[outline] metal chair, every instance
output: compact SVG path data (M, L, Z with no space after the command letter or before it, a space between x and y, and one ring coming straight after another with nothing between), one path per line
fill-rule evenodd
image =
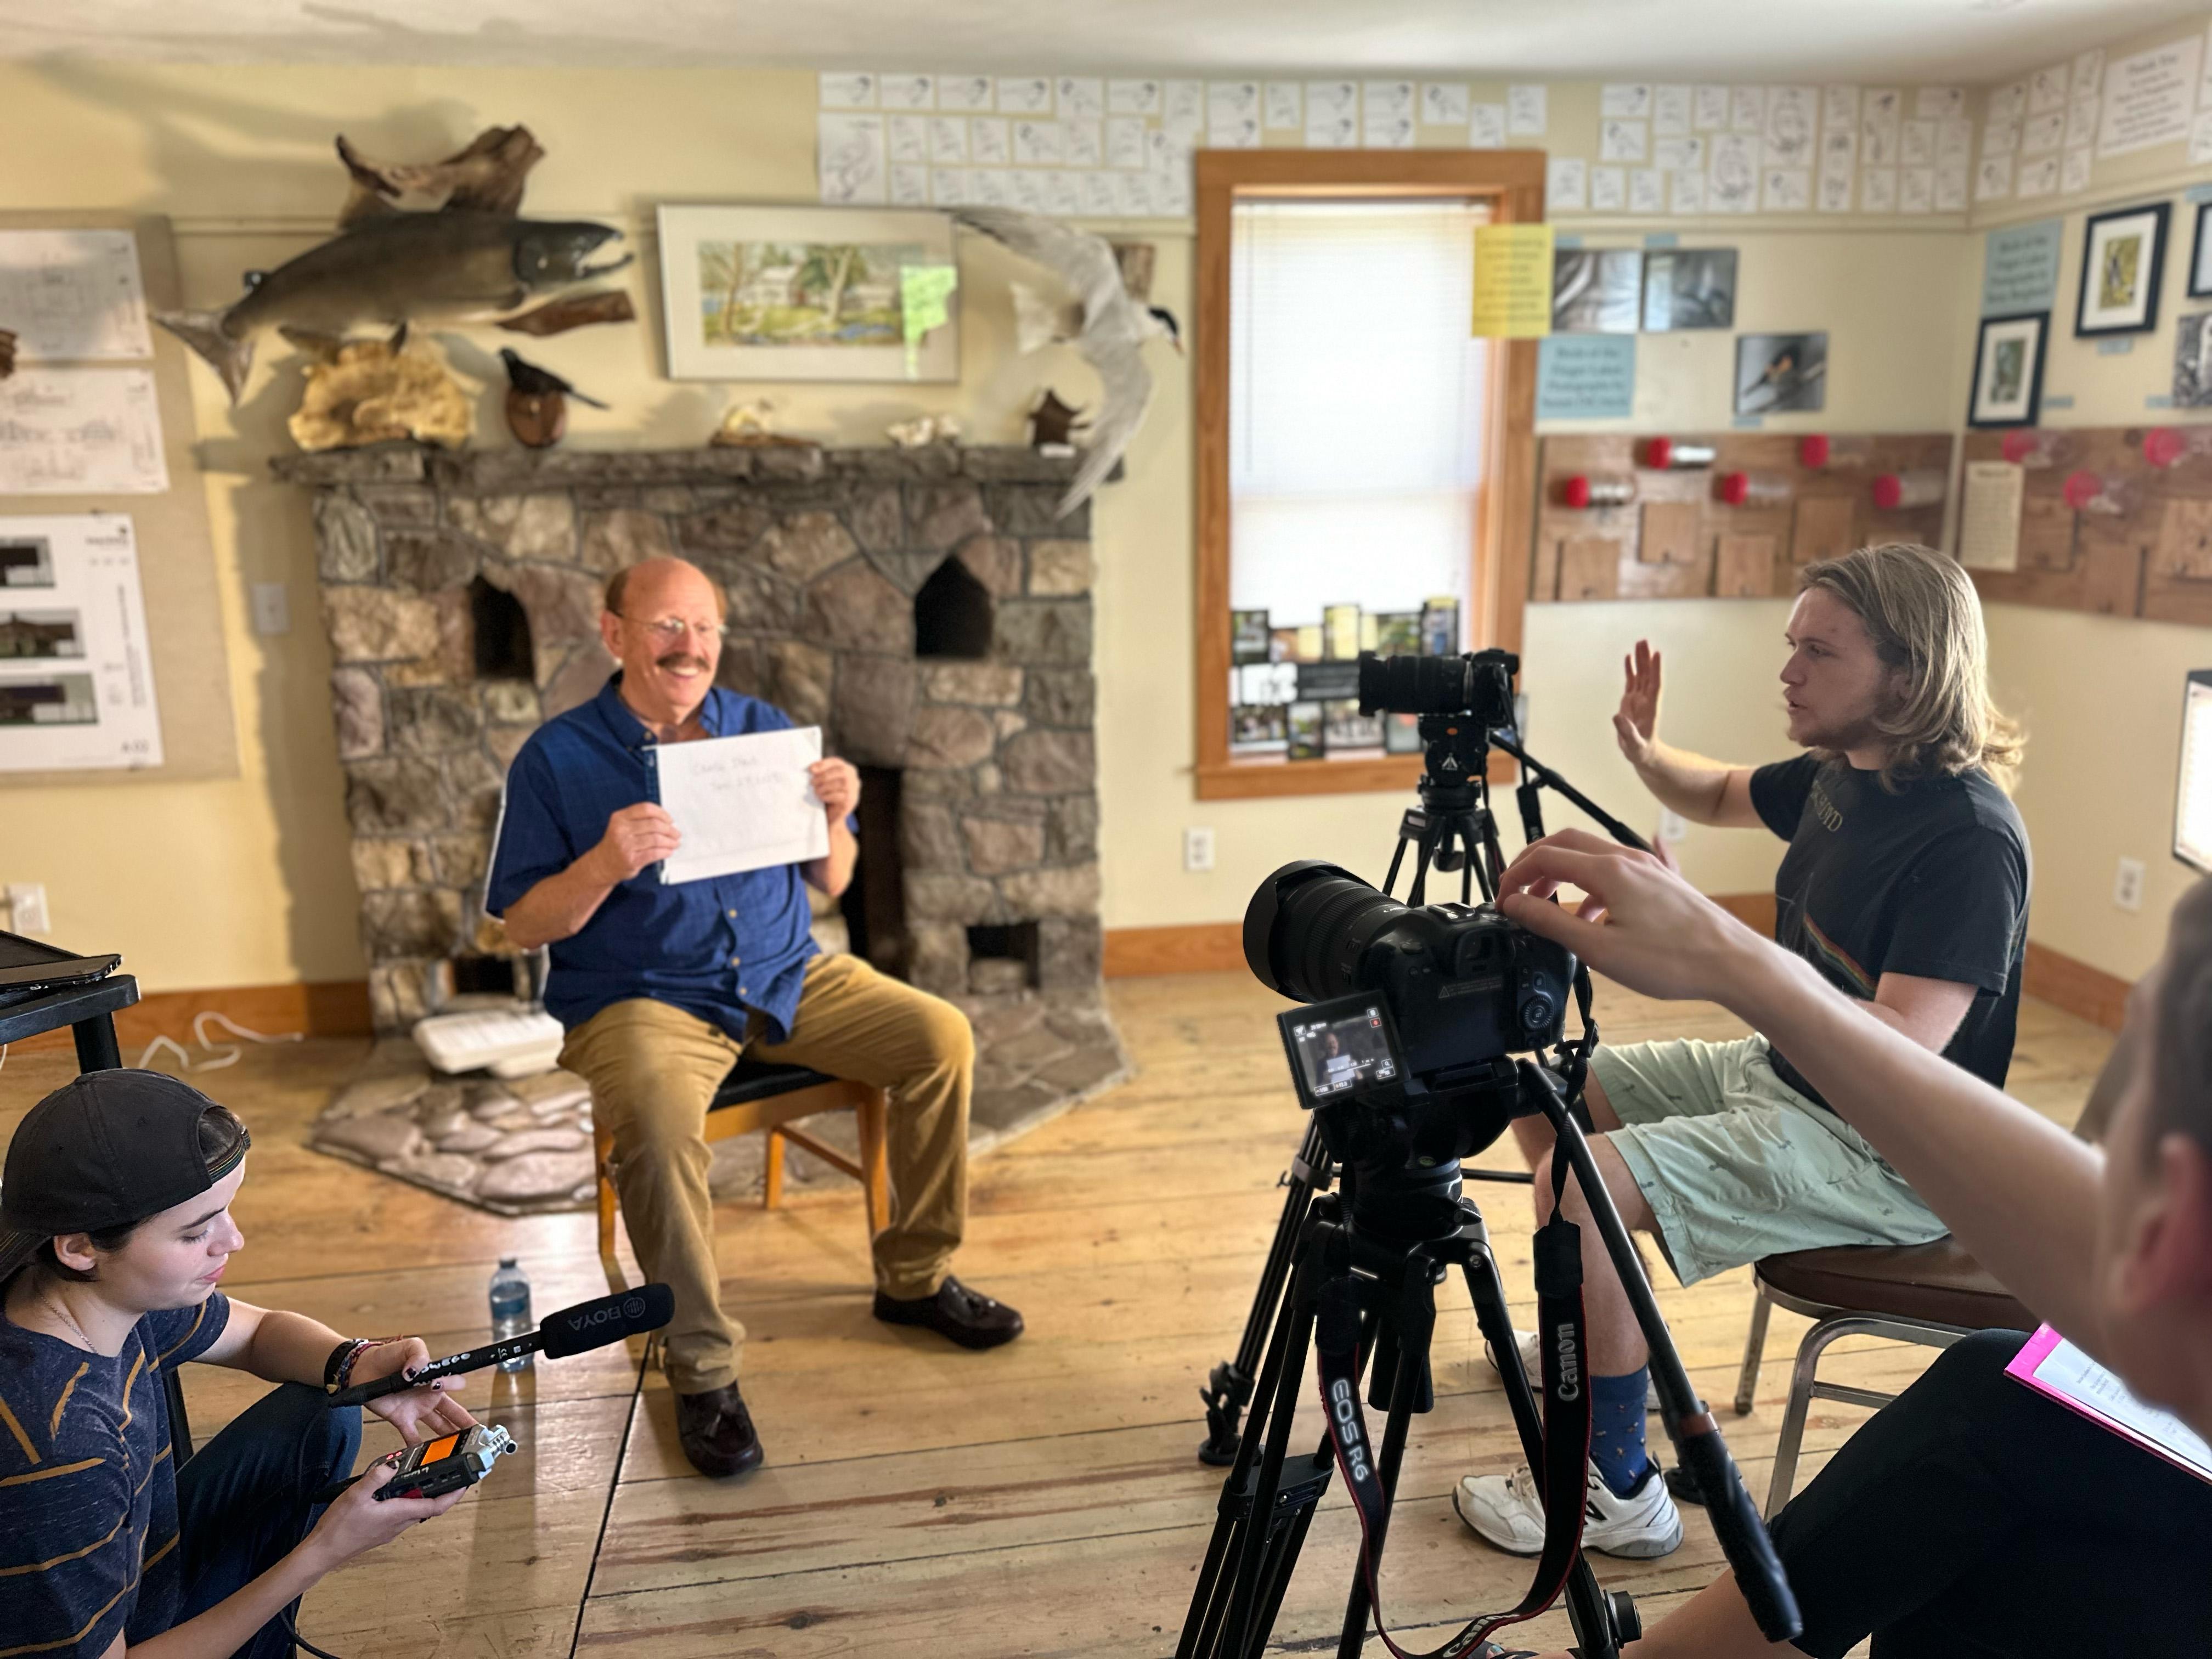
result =
M1948 1235L1925 1244L1906 1247L1834 1247L1772 1255L1754 1265L1756 1299L1734 1408L1740 1416L1752 1410L1771 1308L1776 1304L1816 1321L1799 1345L1765 1507L1770 1520L1790 1497L1809 1405L1817 1398L1879 1409L1897 1396L1880 1391L1819 1381L1819 1360L1831 1345L1843 1337L1866 1334L1942 1349L1974 1331L1990 1328L2034 1329L2038 1320Z
M883 1090L799 1066L775 1065L740 1059L718 1088L707 1114L704 1135L709 1144L762 1129L768 1134L763 1208L779 1208L783 1196L785 1142L796 1145L863 1185L870 1239L887 1224L889 1202L886 1154L888 1100ZM599 1255L611 1292L628 1289L628 1281L616 1253L617 1193L612 1134L594 1115ZM859 1146L857 1160L794 1126L796 1121L825 1111L848 1109L856 1114Z

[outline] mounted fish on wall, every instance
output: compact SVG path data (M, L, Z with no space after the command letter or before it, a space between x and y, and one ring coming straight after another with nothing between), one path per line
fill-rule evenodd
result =
M247 292L227 308L160 314L155 319L181 338L220 374L235 404L252 366L258 340L270 330L328 360L353 333L368 331L392 336L395 359L410 324L482 323L543 335L590 322L633 320L629 295L616 289L578 295L568 290L623 268L633 256L593 264L592 256L623 233L614 227L583 221L532 221L518 216L526 176L544 153L525 127L489 128L458 154L430 164L385 164L366 159L341 136L336 147L354 185L334 237L270 271L246 273Z

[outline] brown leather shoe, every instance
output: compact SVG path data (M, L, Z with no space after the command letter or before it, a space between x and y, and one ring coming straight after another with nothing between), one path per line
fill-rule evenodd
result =
M700 1394L678 1394L676 1397L679 1440L687 1459L701 1474L717 1478L739 1475L761 1465L763 1449L735 1383Z
M936 1332L959 1346L974 1350L988 1349L1009 1342L1022 1334L1024 1328L1020 1313L961 1284L957 1279L948 1276L933 1296L912 1299L894 1298L879 1291L875 1293L872 1309L874 1318L888 1323L923 1327Z

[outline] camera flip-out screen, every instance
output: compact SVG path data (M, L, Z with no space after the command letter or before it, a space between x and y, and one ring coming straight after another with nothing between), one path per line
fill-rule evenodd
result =
M1298 1091L1305 1105L1316 1106L1342 1097L1397 1084L1402 1073L1398 1048L1385 1006L1378 997L1355 995L1288 1010L1277 1016Z

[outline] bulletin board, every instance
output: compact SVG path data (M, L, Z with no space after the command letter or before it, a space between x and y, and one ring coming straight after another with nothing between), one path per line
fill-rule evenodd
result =
M1666 434L1676 446L1709 446L1716 452L1712 465L1670 471L1648 466L1651 434L1558 434L1543 440L1530 597L1532 602L1789 596L1802 566L1874 542L1907 541L1939 545L1945 515L1943 501L1886 510L1874 502L1874 481L1887 473L1919 478L1948 475L1954 441L1950 434L1826 434L1826 459L1817 467L1805 464L1802 434ZM1567 483L1577 477L1632 485L1633 499L1621 505L1571 507ZM1758 492L1741 506L1723 500L1723 479L1738 471L1748 475Z
M43 786L235 777L240 769L222 614L189 380L189 356L184 344L164 330L151 327L151 358L118 366L152 371L168 483L161 494L0 494L0 517L21 518L98 514L126 515L132 523L161 743L161 763L148 767L0 771L0 786ZM180 307L180 283L173 232L167 216L110 213L0 212L0 231L118 229L135 232L145 304L149 313ZM18 361L18 374L76 364ZM10 328L9 318L0 313L0 328Z
M1991 486L2018 496L2016 513L2008 505L1986 544L1993 566L1968 565L1984 599L2212 627L2212 427L2199 425L1971 432L1965 440L1966 487L1961 507L1962 537L1983 515L1972 477L1977 468L1994 470Z

